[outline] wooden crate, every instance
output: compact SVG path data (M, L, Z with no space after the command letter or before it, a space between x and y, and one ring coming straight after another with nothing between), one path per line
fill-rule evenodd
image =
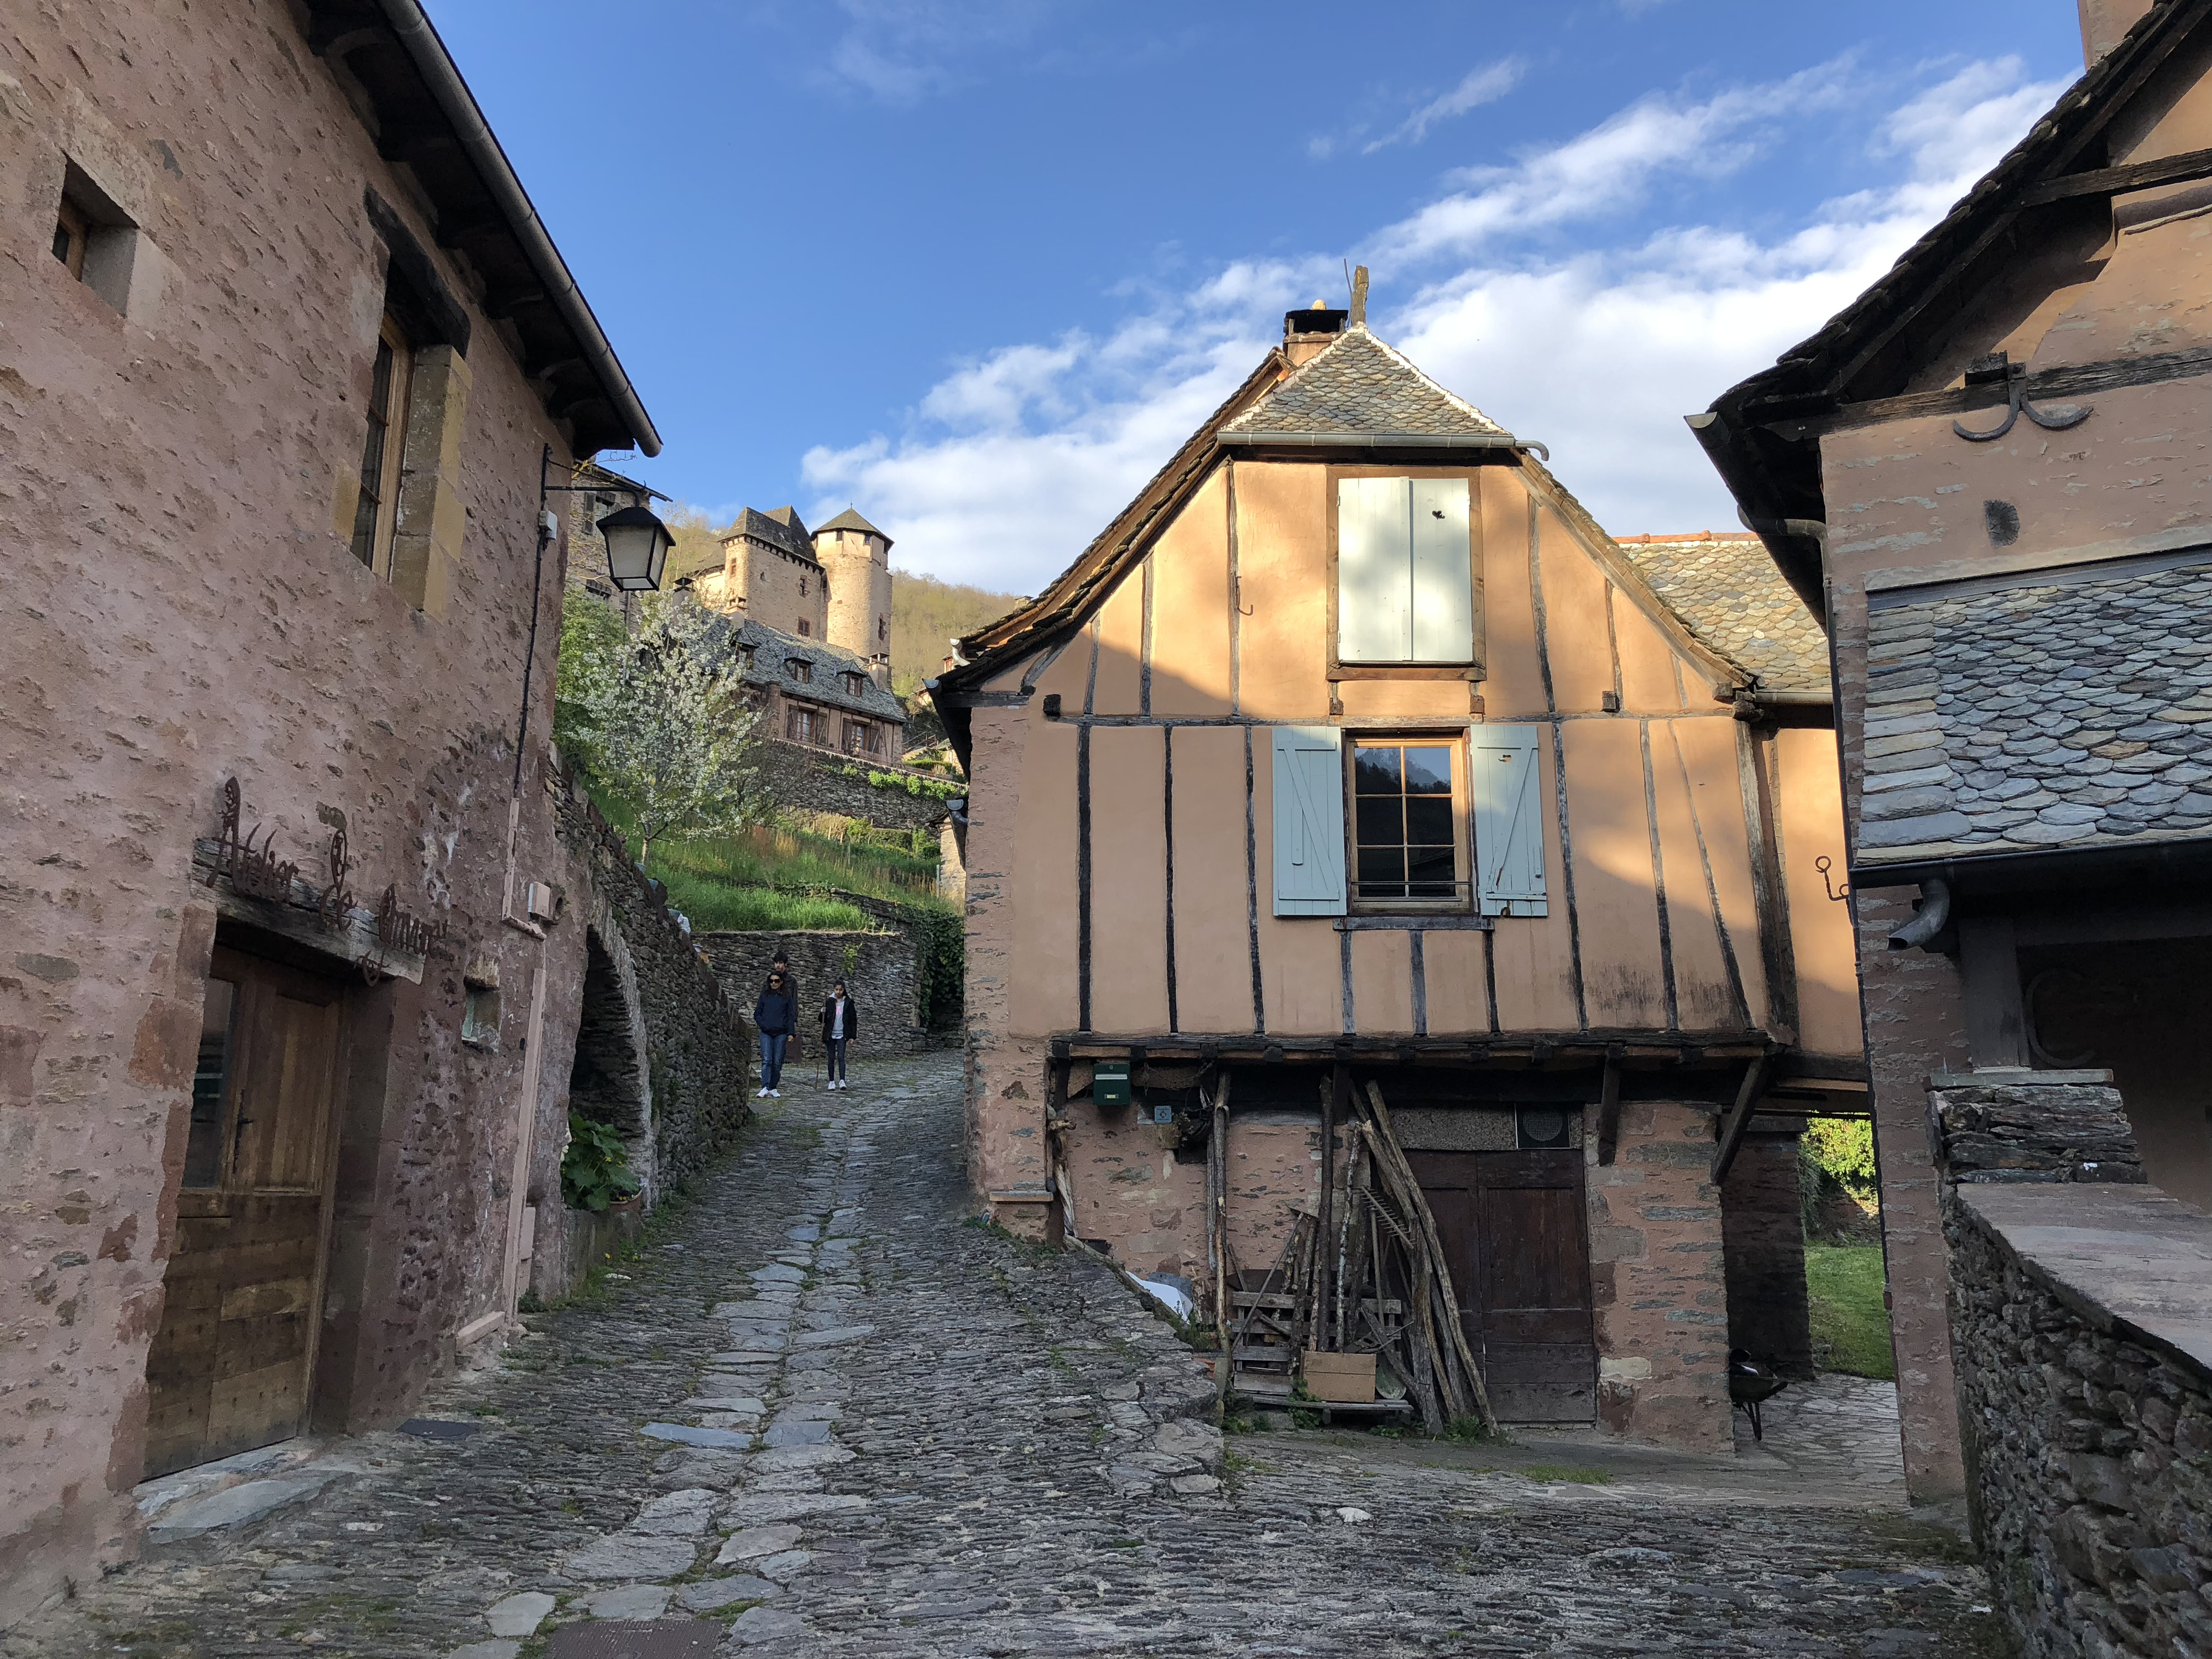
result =
M1307 1350L1303 1356L1303 1375L1307 1392L1317 1400L1352 1404L1371 1403L1375 1399L1376 1355L1370 1353L1339 1353Z

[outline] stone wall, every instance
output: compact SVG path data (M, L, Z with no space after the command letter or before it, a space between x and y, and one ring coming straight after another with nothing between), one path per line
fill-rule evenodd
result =
M704 933L698 937L734 1010L743 1017L750 1033L750 1014L763 988L777 949L786 950L799 998L802 1053L813 1057L818 1049L817 1014L833 982L842 977L858 1006L863 1030L853 1058L918 1052L933 1045L928 1034L917 1026L918 985L915 945L902 933L815 930Z
M559 1205L559 1171L568 1104L616 1126L631 1145L631 1167L646 1181L648 1205L684 1183L731 1148L746 1119L751 1048L749 1030L715 974L666 906L665 892L630 860L622 837L597 816L579 787L570 786L560 796L561 832L589 890L574 896L562 927L582 926L586 933L586 963L576 1042L555 1055L568 1066L557 1134L540 1147L532 1166L532 1196L540 1207L532 1283L542 1297L563 1294L574 1215Z
M1607 1429L1632 1438L1717 1453L1733 1445L1726 1372L1729 1326L1721 1192L1708 1179L1713 1152L1713 1119L1708 1108L1671 1103L1628 1103L1622 1107L1614 1162L1601 1164L1597 1137L1585 1136L1586 1190L1599 1367L1599 1418Z
M2015 1183L1961 1186L1948 1206L1955 1287L1953 1317L1974 1519L1998 1601L2027 1659L2107 1659L2212 1653L2212 1618L2203 1594L2212 1577L2212 1389L2203 1334L2212 1319L2212 1220L2149 1187L2130 1183Z
M949 815L945 803L933 794L909 795L902 787L880 787L845 774L847 768L945 781L935 775L918 772L879 759L854 758L777 739L764 744L759 763L763 781L779 806L833 813L891 828L934 828Z
M1793 1122L1759 1116L1741 1146L1723 1184L1722 1200L1729 1346L1744 1349L1787 1377L1808 1381L1814 1376L1806 1276L1797 1126Z

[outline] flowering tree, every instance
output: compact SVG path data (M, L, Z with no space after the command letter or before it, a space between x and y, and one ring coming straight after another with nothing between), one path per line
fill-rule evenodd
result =
M561 732L604 785L633 810L643 862L654 841L665 836L727 835L761 817L767 802L757 765L762 714L743 695L734 662L721 647L723 629L688 594L647 603L641 629L634 639L609 629L580 609L604 610L580 595L574 617L564 614Z

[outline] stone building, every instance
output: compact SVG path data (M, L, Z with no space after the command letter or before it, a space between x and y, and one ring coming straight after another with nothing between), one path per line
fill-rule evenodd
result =
M1966 1494L1979 1509L2006 1605L2034 1654L2198 1651L2212 1635L2194 1587L2207 1583L2204 1483L2160 1486L2205 1445L2207 1261L2212 1260L2212 1093L2198 1041L2212 981L2212 426L2205 420L2212 343L2203 216L2212 207L2212 9L2195 0L2081 0L2086 73L1945 218L1826 327L1690 422L1781 570L1825 620L1831 645L1909 1486L1921 1502Z
M1817 627L1749 537L1609 538L1524 442L1431 381L1342 310L1290 313L1284 342L1038 599L966 641L933 692L964 765L971 1174L994 1218L1035 1237L1070 1230L1139 1271L1204 1278L1216 1212L1241 1291L1257 1296L1304 1215L1341 1217L1349 1149L1333 1129L1352 1091L1380 1086L1441 1231L1466 1333L1502 1418L1601 1423L1625 1435L1711 1449L1732 1443L1724 1367L1731 1342L1801 1368L1808 1352L1793 1143L1805 1113L1865 1109L1850 921L1817 869L1842 853L1825 663ZM1212 1130L1203 1103L1228 1090L1226 1121ZM1100 1082L1127 1066L1130 1094Z
M11 1176L0 1254L0 1625L136 1548L134 1482L288 1437L391 1423L438 1370L502 1339L538 1252L562 1233L560 1174L580 1009L607 934L589 863L556 833L563 784L548 744L565 544L540 534L541 482L599 448L659 446L638 397L416 0L238 5L176 15L97 1L75 9L15 9L0 43L0 440L9 633L0 696L0 770L11 782L0 832L0 1140Z

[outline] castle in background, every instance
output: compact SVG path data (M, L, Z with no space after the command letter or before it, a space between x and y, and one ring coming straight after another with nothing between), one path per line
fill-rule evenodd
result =
M672 580L687 580L703 604L726 612L742 611L747 620L858 657L881 684L888 685L892 587L889 560L891 539L850 507L811 533L794 507L787 506L766 512L744 507L721 545L721 562L669 569Z

